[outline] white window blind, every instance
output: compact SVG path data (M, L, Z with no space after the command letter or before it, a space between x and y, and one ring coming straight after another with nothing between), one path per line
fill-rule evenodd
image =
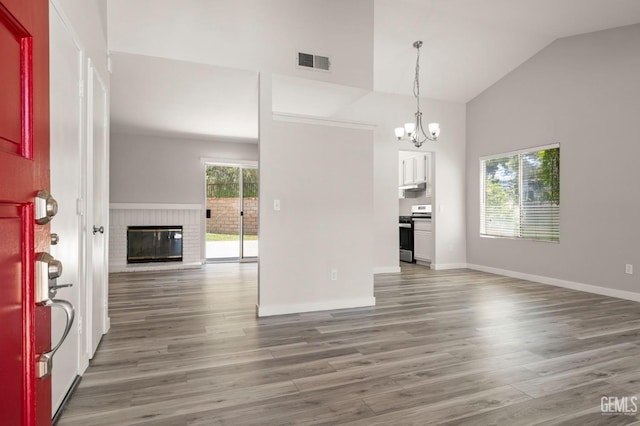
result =
M555 242L559 242L560 192L560 149L557 144L516 153L503 154L481 159L481 189L480 234L486 236L529 239Z

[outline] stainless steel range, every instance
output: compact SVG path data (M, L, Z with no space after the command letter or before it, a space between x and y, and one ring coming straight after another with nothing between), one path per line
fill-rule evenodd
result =
M399 216L399 227L400 249L399 257L402 262L414 263L414 219L430 219L432 215L432 205L413 205L411 209L413 215L409 216Z
M432 205L428 204L424 205L413 205L411 209L412 215L411 217L414 218L430 219L432 216Z
M399 254L400 261L406 262L413 263L413 250L414 246L413 241L413 224L411 216L399 216L399 222L400 256Z

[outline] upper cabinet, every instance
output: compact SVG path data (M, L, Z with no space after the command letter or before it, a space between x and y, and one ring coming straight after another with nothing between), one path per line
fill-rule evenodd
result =
M399 167L399 186L417 184L425 184L426 196L431 196L431 153L421 153L414 156L408 157L400 160Z
M424 183L429 181L429 174L430 168L429 166L430 154L426 153L413 158L414 162L414 176L415 178L414 183Z
M415 183L415 163L414 158L407 158L402 161L402 174L403 178L402 181L402 185L412 184Z

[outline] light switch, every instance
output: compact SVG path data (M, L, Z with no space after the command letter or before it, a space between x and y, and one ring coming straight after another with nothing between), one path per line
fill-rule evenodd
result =
M275 211L280 211L281 207L279 198L273 201L273 207Z

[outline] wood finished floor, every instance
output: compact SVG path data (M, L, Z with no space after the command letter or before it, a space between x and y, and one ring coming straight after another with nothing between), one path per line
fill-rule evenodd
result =
M578 292L469 270L433 271L418 266L404 265L401 273L375 276L376 307L256 319L255 312L257 266L253 264L217 264L200 270L155 273L115 274L110 276L110 305L111 331L105 336L94 359L61 418L59 425L266 425L299 424L402 425L406 424L505 425L613 425L640 424L639 417L626 415L603 416L600 412L601 396L636 396L640 394L640 303Z

